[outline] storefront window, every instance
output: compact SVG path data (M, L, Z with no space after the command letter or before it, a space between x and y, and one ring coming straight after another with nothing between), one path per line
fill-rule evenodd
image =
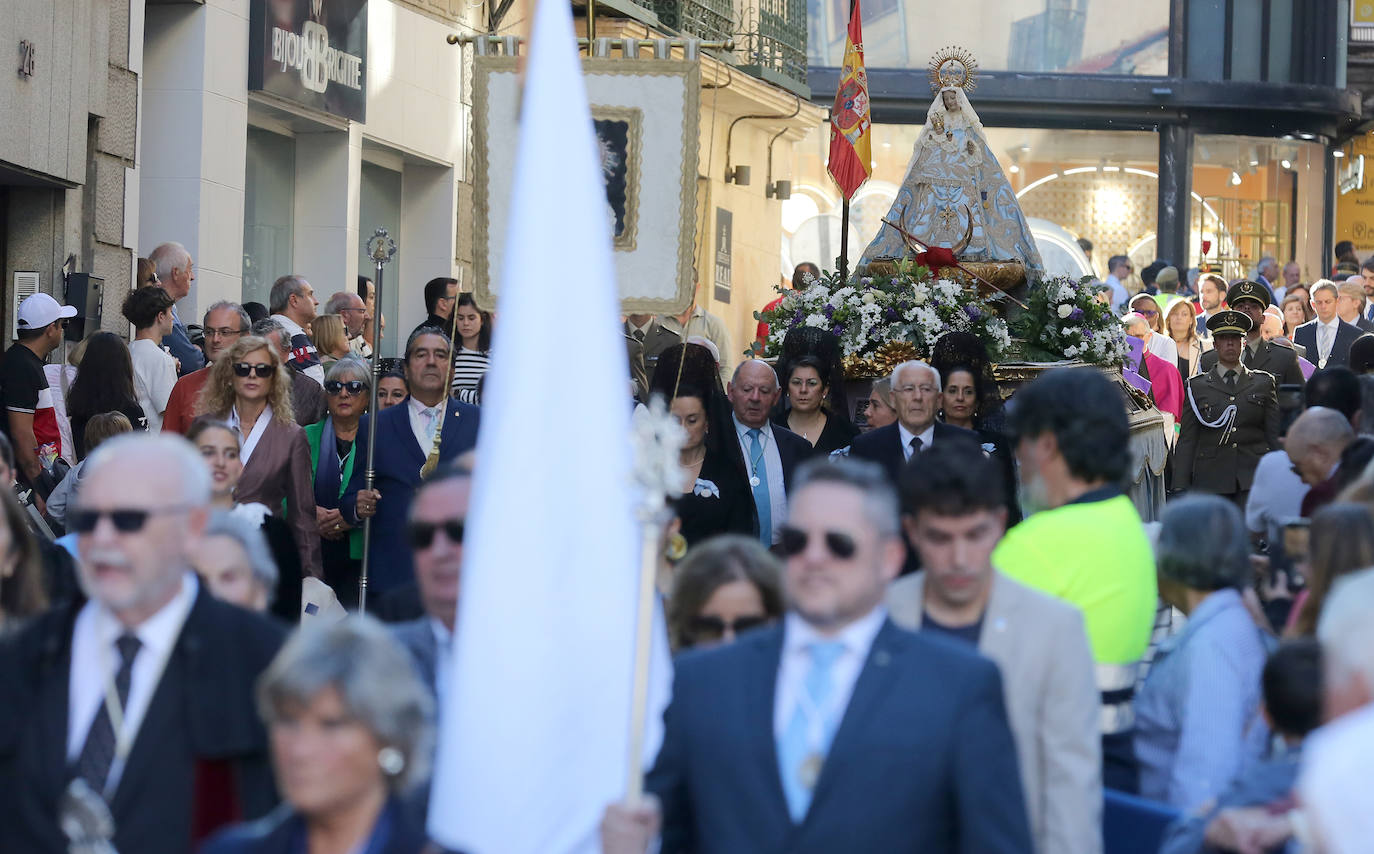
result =
M1200 135L1195 139L1193 151L1192 259L1206 257L1210 267L1219 268L1227 278L1253 277L1258 259L1273 255L1281 264L1297 259L1305 282L1325 276L1321 212L1323 206L1322 169L1323 147L1316 142L1252 137Z
M269 304L269 293L275 278L292 270L294 189L295 183L295 140L249 126L247 143L242 275L242 300Z
M360 243L359 254L359 273L369 277L375 277L375 263L367 254L365 244L378 227L386 228L393 239L399 244L403 243L400 226L401 216L402 182L401 173L364 161L361 171L359 218ZM392 357L400 355L410 329L401 329L398 292L399 288L398 264L393 261L384 270L385 278L380 293L382 312L388 323L380 349L383 356Z
M933 0L865 0L862 5L866 64L871 68L923 68L934 53L947 45L958 45L972 52L984 70L1164 76L1168 71L1167 38L1170 0L968 0L955 4ZM841 65L850 5L849 0L808 0L808 48L811 65L834 67Z

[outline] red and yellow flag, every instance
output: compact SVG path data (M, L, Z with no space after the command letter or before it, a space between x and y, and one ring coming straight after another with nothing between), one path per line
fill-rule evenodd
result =
M845 199L851 198L854 193L872 173L871 146L871 122L868 83L864 62L861 23L860 0L853 0L839 85L831 116L831 134L828 170L840 188Z

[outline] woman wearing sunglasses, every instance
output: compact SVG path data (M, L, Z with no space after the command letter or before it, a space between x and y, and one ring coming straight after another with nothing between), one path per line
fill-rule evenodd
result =
M674 653L696 646L709 646L733 642L743 631L777 621L783 613L780 562L752 536L728 534L713 538L692 549L675 570L673 588L667 604L667 621Z
M350 527L340 514L339 503L358 461L356 438L359 422L367 407L370 393L370 369L362 360L350 356L338 360L329 366L324 385L328 413L323 420L304 428L310 451L318 534L322 541L322 560L325 580L334 590L345 608L356 607L362 551L362 529Z
M1172 339L1165 333L1162 325L1160 305L1153 296L1142 292L1131 299L1129 312L1137 314L1147 322L1143 337L1145 348L1161 359L1177 367L1179 355L1177 347Z
M323 577L310 458L310 449L304 430L295 423L290 398L290 377L278 351L264 338L250 335L241 337L213 366L197 403L197 412L226 422L237 434L242 444L239 456L243 467L234 496L238 503L260 502L288 523L304 575ZM298 606L299 584L283 584L284 599L278 601L277 612L290 613L293 606Z

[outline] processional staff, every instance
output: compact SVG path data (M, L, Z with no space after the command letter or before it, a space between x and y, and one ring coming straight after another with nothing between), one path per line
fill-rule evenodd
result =
M396 251L396 244L385 228L377 228L367 244L368 255L375 263L373 334L372 379L368 412L370 420L365 465L365 489L370 491L374 488L375 472L375 452L377 432L376 415L378 411L378 388L380 376L382 328L381 323L381 302L384 266L391 260ZM366 614L367 592L372 526L374 517L370 516L363 521L363 551L359 585L359 614Z

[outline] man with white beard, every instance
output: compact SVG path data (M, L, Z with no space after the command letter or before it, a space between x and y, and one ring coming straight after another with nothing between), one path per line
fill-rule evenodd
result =
M1134 722L1132 701L1139 663L1149 644L1155 614L1157 591L1154 557L1139 514L1121 488L1130 463L1128 421L1119 390L1094 368L1052 370L1017 392L1009 421L1019 463L1025 520L1008 531L992 556L994 566L1008 577L1075 605L1083 616L1093 654L1102 703L1103 773L1106 786L1131 793L1136 787L1136 764L1131 740Z

